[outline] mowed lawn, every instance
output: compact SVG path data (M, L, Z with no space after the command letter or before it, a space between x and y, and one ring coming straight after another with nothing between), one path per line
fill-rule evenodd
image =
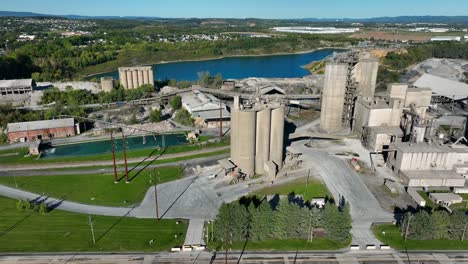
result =
M97 244L92 243L92 235L88 221L88 215L79 214L55 210L43 215L33 212L18 211L15 206L16 200L0 197L0 207L2 217L0 223L0 252L71 252L94 251L156 251L167 250L174 246L181 246L184 240L187 227L186 221L182 221L178 224L173 220L163 220L126 218L97 216L91 216Z
M0 177L0 184L15 187L15 178L19 189L28 191L39 194L43 194L57 198L88 204L119 206L128 206L139 203L143 198L150 186L154 185L152 179L155 174L158 179L158 183L162 183L178 179L183 176L183 170L179 167L162 167L154 170L152 169L145 170L138 173L138 171L132 171L129 175L130 183L126 185L124 173L118 173L120 180L116 185L114 182L114 174L71 175L49 176L5 177Z
M285 251L308 250L336 250L341 249L347 247L350 243L342 244L338 244L328 239L324 238L318 238L310 242L300 239L274 240L238 242L234 242L229 244L229 249L236 250L243 250L245 244L245 250L270 250ZM215 249L219 250L224 247L224 243L218 242L210 242L207 246L211 249Z
M322 198L327 197L332 198L332 196L329 192L325 185L320 181L316 179L309 179L308 184L306 179L300 179L298 180L292 181L284 184L268 187L259 190L254 194L261 195L273 195L277 194L282 195L288 195L293 193L297 196L302 196L306 200L310 200L313 198Z
M383 224L381 225L377 225L373 227L373 231L376 236L382 243L390 246L395 249L404 250L406 249L411 250L464 250L468 249L468 240L463 241L457 240L406 240L402 237L400 231L397 226L390 224Z

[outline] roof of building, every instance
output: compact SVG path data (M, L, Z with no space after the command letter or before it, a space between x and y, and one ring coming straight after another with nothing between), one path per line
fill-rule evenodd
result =
M186 92L180 94L181 98L182 98L182 102L189 112L193 114L196 112L204 111L217 110L218 112L217 116L219 117L220 102L218 98L210 94L206 94L202 92L197 90ZM221 107L225 110L225 104L221 103ZM228 112L226 110L226 116L230 116Z
M266 95L279 94L284 95L286 94L284 90L275 85L270 85L267 87L261 88L259 92L261 96L262 95Z
M401 171L402 175L408 178L409 179L464 179L464 177L458 174L451 170L419 170L417 171Z
M201 111L193 112L192 116L195 118L199 117L205 120L221 119L219 108L215 110ZM222 117L223 119L230 118L230 113L225 109L223 109L222 112Z
M468 97L468 84L463 83L440 77L433 75L427 74L423 74L413 85L417 87L426 88L431 88L433 93L436 95L445 97L457 100L463 99Z
M230 160L226 159L221 159L223 160L219 160L218 163L220 164L222 168L227 170L234 169L236 167Z
M445 145L441 145L436 143L429 143L425 142L421 143L401 142L394 142L393 144L392 142L390 148L393 149L407 153L431 152L436 153L444 153L455 152L454 150L449 147Z
M8 132L19 132L31 130L35 130L52 128L73 127L74 125L74 118L67 118L65 119L44 120L27 122L12 123L8 123L7 128Z
M0 80L0 88L15 88L32 87L33 85L33 79L14 79L12 80Z
M429 196L434 199L440 201L459 201L464 199L459 195L452 193L430 193Z

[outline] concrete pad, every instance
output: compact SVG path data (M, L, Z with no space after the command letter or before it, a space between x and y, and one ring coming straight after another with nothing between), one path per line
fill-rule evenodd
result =
M202 219L190 219L185 240L184 245L189 246L200 245L204 245L203 235L204 223L205 221Z

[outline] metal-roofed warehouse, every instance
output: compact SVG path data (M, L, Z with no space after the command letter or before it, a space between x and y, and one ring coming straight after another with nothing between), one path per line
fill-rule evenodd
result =
M220 107L222 112L222 120L226 121L230 120L230 114L227 110L226 105L217 98L211 94L207 94L197 90L186 92L180 94L182 100L182 104L185 109L192 114L192 118L200 118L208 123L212 122L219 123L220 117Z
M7 124L8 138L10 142L15 142L34 141L37 139L46 139L66 137L72 136L76 135L75 126L75 122L73 118L65 118L67 119L44 120L27 122L11 123Z
M445 97L449 99L458 100L468 98L468 84L463 83L440 77L433 75L425 74L419 78L413 85L420 88L431 88L434 96L441 96Z
M16 79L14 80L0 80L0 94L2 95L17 94L22 94L30 92L32 92L36 86L35 80L31 79Z

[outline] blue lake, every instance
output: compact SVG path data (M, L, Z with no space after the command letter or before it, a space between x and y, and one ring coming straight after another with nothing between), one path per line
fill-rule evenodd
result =
M229 57L218 59L199 61L187 61L157 64L153 65L155 79L162 80L168 79L185 80L193 81L198 79L198 73L208 71L212 76L221 73L224 79L239 79L251 77L278 78L291 78L302 77L310 74L303 66L313 61L321 60L335 52L341 52L344 50L327 49L323 49L307 53L264 56ZM92 76L99 78L105 76L111 76L118 80L118 71L116 71Z

